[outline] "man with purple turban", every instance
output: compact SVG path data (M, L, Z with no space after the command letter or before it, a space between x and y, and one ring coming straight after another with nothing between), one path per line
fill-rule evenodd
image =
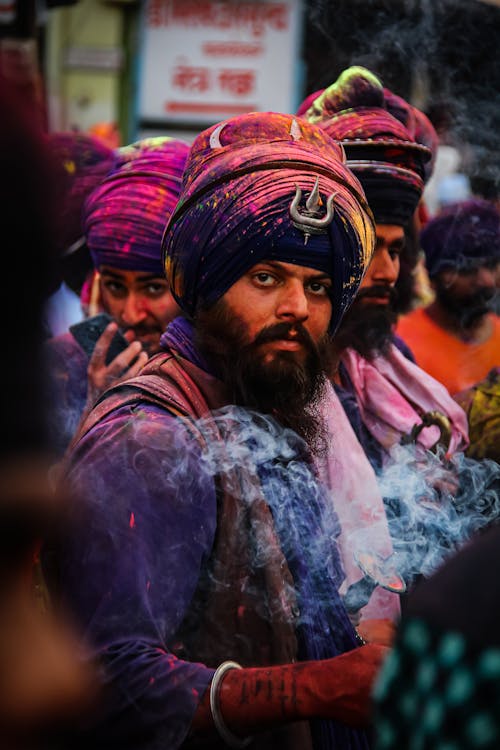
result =
M113 319L97 341L90 355L80 346L72 332L60 335L47 343L47 362L51 431L56 454L63 454L83 415L106 388L122 379L136 375L150 355L158 351L160 337L168 322L174 318L179 309L172 296L165 278L161 258L161 239L165 221L173 211L179 195L181 179L189 147L184 142L168 138L145 139L117 151L115 165L88 196L83 206L82 232L90 252L95 271L91 297L93 312L104 311ZM110 359L108 352L119 328L129 346Z
M338 593L343 574L336 549L337 519L314 476L313 455L322 448L321 422L317 408L327 377L329 340L356 291L373 249L374 229L360 185L343 164L341 151L322 130L287 115L252 113L217 124L199 135L190 152L179 203L163 235L167 277L183 315L170 324L162 340L162 349L136 377L108 391L87 418L67 462L66 478L80 497L73 531L64 534L57 557L61 598L79 624L101 668L104 690L99 711L88 721L82 745L115 748L244 747L252 733L254 748L367 749L370 740L362 728L368 720L371 686L384 652L382 645L361 645Z
M400 320L397 331L411 348L419 365L447 387L451 394L455 394L473 386L487 376L490 370L500 365L500 317L492 311L500 283L500 214L492 203L476 199L451 206L429 222L421 233L420 241L426 256L427 269L436 295L429 307L417 309Z
M415 365L406 347L392 335L397 316L392 308L405 238L405 229L411 222L423 191L427 163L431 157L431 151L413 138L401 120L390 114L387 108L388 99L394 111L394 102L377 77L362 67L351 67L315 100L306 114L308 120L316 123L344 147L349 166L361 183L376 222L376 250L354 301L335 337L334 344L339 365L335 379L337 392L361 443L376 471L382 467L392 446L399 443L429 411L439 411L450 421L451 431L449 448L452 452L467 445L467 427L465 415L441 384ZM425 448L433 447L440 435L436 426L420 431L418 441Z

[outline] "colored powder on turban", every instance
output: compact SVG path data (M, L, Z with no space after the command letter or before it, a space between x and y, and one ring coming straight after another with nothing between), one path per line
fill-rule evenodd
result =
M63 253L83 237L82 221L82 208L87 197L100 183L115 164L115 151L105 145L97 138L81 133L67 132L59 132L48 135L48 144L57 161L61 165L63 174L57 238L59 253Z
M320 126L335 140L341 143L345 151L348 165L360 180L371 208L378 223L405 225L410 221L422 194L426 175L426 163L431 159L431 152L425 145L417 143L405 123L414 131L418 128L415 110L400 98L390 94L374 74L362 67L353 66L342 73L338 80L320 94L307 111L305 119ZM387 98L399 118L388 112Z
M373 250L374 240L373 220L359 182L344 165L342 151L321 129L287 115L272 113L251 113L218 124L200 134L193 145L186 169L181 198L166 230L163 243L167 274L174 297L186 313L194 315L199 306L208 307L217 301L249 268L264 260L275 260L317 269L331 276L333 312L330 330L334 330L356 291ZM309 234L306 227L310 218L324 225ZM319 195L313 193L316 184Z
M420 244L426 255L426 264L429 276L433 277L445 268L453 268L457 270L466 270L479 263L494 260L500 261L500 214L493 204L483 200L475 199L451 206L429 221L420 236Z
M163 265L161 261L161 240L164 228L176 205L180 191L182 175L189 150L188 143L170 138L156 138L144 140L117 150L117 165L89 197L84 207L83 222L85 234L94 264L98 268L103 265L129 270L150 272L156 275L163 275Z
M404 125L413 139L418 143L427 147L431 153L431 158L424 166L424 181L426 184L432 174L437 155L437 151L439 144L439 137L434 127L428 117L420 110L386 88L384 88L384 98L389 113L401 121Z

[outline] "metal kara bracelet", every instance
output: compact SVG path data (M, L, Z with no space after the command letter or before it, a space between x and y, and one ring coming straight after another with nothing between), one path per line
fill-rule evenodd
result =
M219 698L220 686L223 676L229 671L233 669L242 669L241 665L233 661L224 661L216 670L213 676L210 687L210 708L214 724L222 740L229 746L237 749L244 748L252 741L253 737L241 738L236 736L228 729L222 717Z

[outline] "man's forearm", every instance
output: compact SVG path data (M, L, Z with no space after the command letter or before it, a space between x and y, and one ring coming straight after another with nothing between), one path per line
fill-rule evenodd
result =
M224 722L235 735L242 736L291 722L318 717L336 720L354 726L365 726L370 716L372 685L388 649L375 645L368 645L329 660L305 662L269 667L233 669L225 674L219 688L220 711ZM210 706L209 689L198 707L191 727L196 731L205 733L215 729Z

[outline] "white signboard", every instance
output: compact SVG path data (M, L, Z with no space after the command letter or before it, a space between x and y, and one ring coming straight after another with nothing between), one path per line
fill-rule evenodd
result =
M140 119L206 125L228 117L251 111L291 112L295 104L300 46L301 0L148 0L146 6L142 61L141 67L139 115Z

